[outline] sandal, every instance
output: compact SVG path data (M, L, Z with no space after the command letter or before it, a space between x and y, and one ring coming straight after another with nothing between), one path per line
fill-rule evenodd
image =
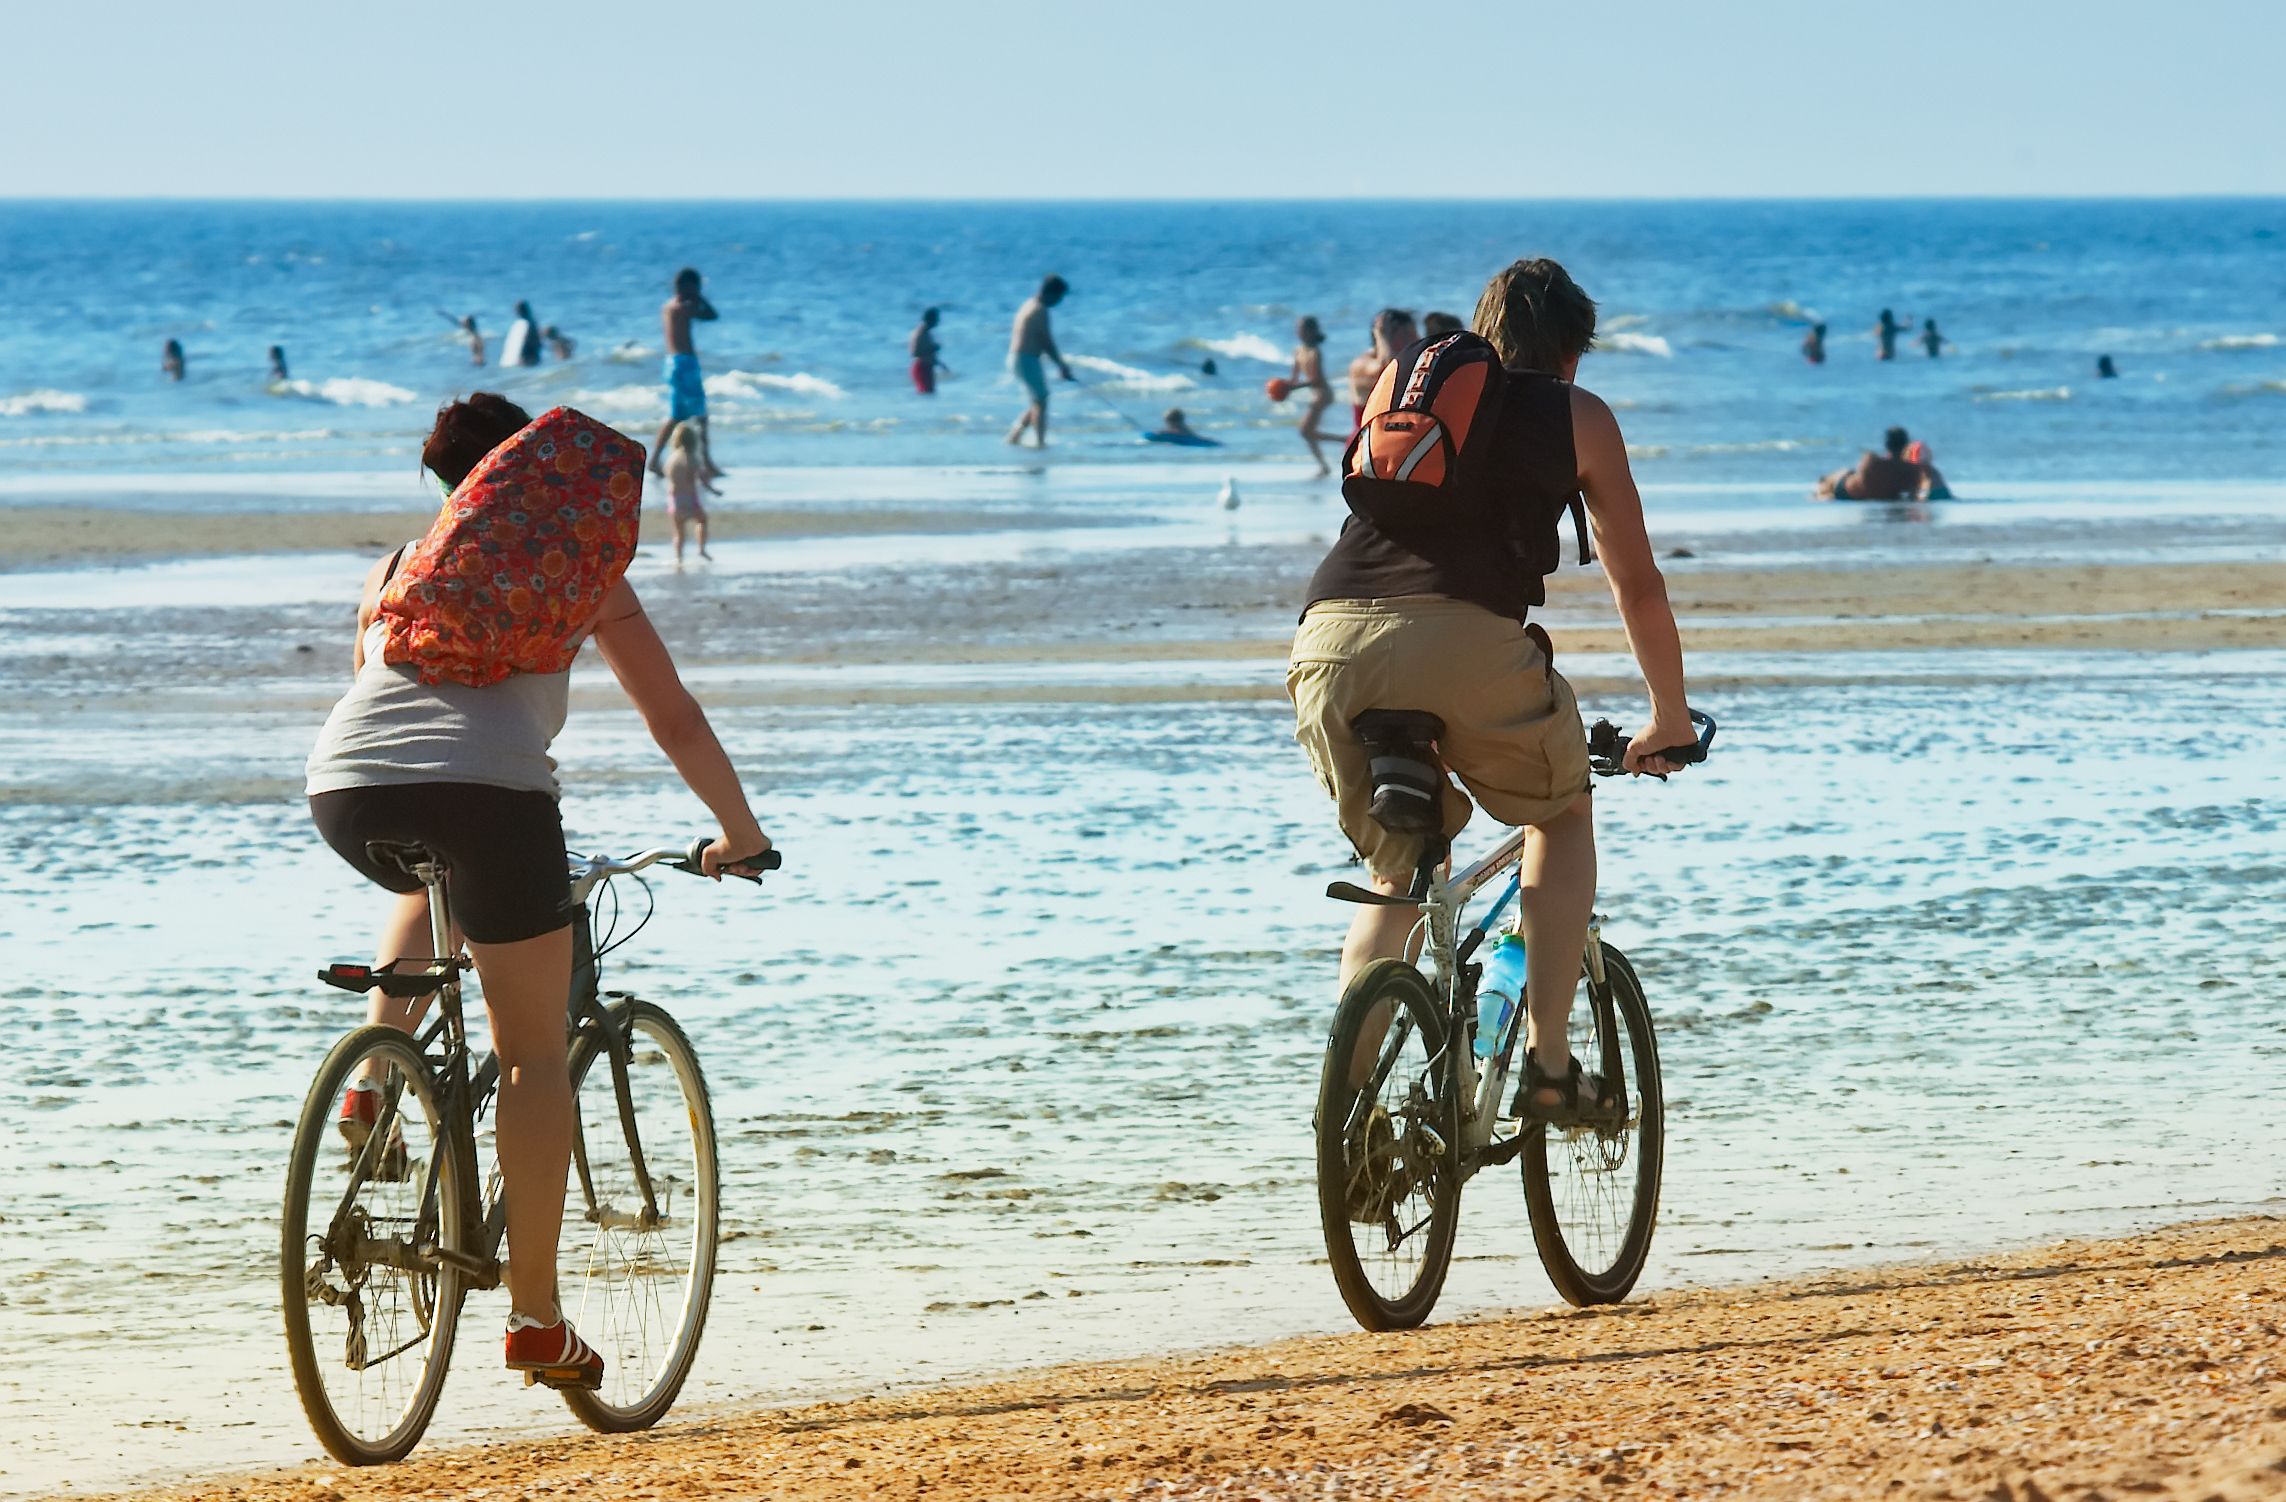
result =
M1540 1066L1535 1055L1526 1050L1523 1077L1512 1110L1519 1119L1560 1127L1586 1125L1617 1112L1621 1103L1608 1091L1601 1077L1585 1073L1577 1057L1571 1059L1566 1074L1553 1077ZM1544 1092L1553 1092L1557 1097L1553 1102L1541 1099Z

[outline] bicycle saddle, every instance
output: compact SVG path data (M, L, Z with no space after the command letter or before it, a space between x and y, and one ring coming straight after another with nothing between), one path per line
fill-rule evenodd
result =
M439 853L418 842L370 841L363 846L368 859L378 866L399 871L411 878L418 879L416 867L429 864L448 869L448 865Z
M1428 712L1375 709L1358 714L1349 725L1368 751L1371 780L1369 816L1394 834L1432 834L1441 831L1441 794L1445 785L1443 769L1434 744L1446 733L1442 719Z

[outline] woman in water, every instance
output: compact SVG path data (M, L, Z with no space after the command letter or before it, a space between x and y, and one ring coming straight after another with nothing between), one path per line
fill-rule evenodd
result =
M1343 441L1318 429L1319 420L1335 399L1324 369L1323 350L1326 335L1315 316L1304 316L1297 321L1290 380L1294 390L1307 392L1308 396L1298 429L1316 464L1316 475L1323 478L1332 472L1319 445L1330 442L1338 445Z
M319 833L355 870L398 895L383 926L376 962L430 957L430 920L420 883L369 854L368 842L420 843L452 866L455 914L479 973L501 1075L496 1134L507 1210L508 1368L532 1373L578 1369L577 1386L600 1383L603 1361L569 1326L556 1302L556 1254L574 1126L565 1021L572 966L571 902L551 743L567 716L568 670L487 672L410 650L439 639L418 636L422 594L474 540L449 555L411 543L376 564L365 580L352 654L354 681L328 718L308 762L307 797ZM625 448L624 472L610 475L610 497L570 525L584 546L571 566L513 498L492 504L483 483L458 496L428 541L461 536L480 518L483 547L510 557L547 548L533 572L576 583L547 590L515 588L484 616L483 627L518 645L536 639L573 652L589 634L682 779L720 823L701 864L715 878L770 848L729 761L624 574L640 483L641 447L573 413L557 411L537 425L504 397L483 393L443 408L423 450L423 464L449 492L526 427L565 434L582 449ZM361 1080L344 1094L342 1134L361 1145L378 1119L378 1090ZM369 1019L412 1031L428 1001L400 1002L371 992ZM386 591L401 566L408 570L408 589Z

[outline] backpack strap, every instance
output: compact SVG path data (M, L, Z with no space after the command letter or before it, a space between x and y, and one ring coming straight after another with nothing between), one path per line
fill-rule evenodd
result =
M1579 565L1584 566L1595 560L1584 505L1584 495L1575 491L1568 504L1574 526Z

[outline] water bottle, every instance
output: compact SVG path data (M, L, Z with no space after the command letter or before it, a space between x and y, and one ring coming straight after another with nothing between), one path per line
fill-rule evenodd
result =
M1477 992L1478 1019L1473 1054L1482 1063L1498 1056L1518 1013L1526 986L1526 945L1519 935L1503 932L1494 939L1485 958Z

